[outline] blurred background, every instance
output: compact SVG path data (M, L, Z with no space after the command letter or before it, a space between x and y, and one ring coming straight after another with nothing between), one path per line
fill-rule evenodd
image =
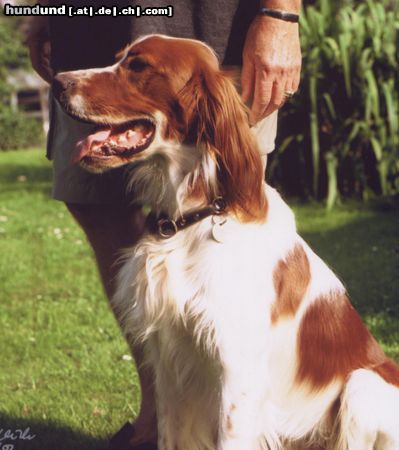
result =
M100 449L108 436L136 414L139 402L137 377L127 348L109 310L99 282L91 252L81 231L72 220L61 203L51 200L51 164L45 159L45 133L48 128L47 85L31 71L27 51L22 42L20 18L0 16L0 397L0 429L31 429L35 439L12 442L16 449L43 450ZM356 308L390 357L399 360L399 0L304 0L301 24L303 67L300 91L281 111L277 149L269 157L267 180L281 192L295 211L300 232L345 282Z

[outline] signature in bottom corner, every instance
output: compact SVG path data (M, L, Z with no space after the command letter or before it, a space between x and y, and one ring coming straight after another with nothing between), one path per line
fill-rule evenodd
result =
M30 441L35 439L36 435L32 434L30 428L28 427L24 429L17 429L13 430L11 429L6 429L0 428L0 450L14 450L14 444L4 442L7 441L19 441L21 440L26 441Z

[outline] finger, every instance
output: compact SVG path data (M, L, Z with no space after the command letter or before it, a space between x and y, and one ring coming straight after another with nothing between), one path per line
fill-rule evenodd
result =
M250 120L251 124L255 124L262 118L269 105L272 94L273 84L273 80L262 70L256 71L256 75L253 101L250 113Z
M296 70L295 71L291 80L291 89L294 93L298 91L300 83L300 68Z
M292 69L288 76L287 77L286 87L285 91L288 92L293 93L293 94L297 91L299 87L300 75L300 71L296 69Z
M49 83L51 83L53 76L48 59L47 62L42 52L43 48L41 43L32 43L29 47L30 58L32 66L37 73L46 81Z
M43 45L43 51L46 55L50 55L51 51L51 45L50 41L45 41Z
M44 64L42 66L42 78L50 84L52 83L54 77L54 73L50 66L50 64L48 60L46 60Z
M46 76L45 80L51 82L54 76L53 71L51 67L51 45L49 41L46 41L43 46L42 49L42 55L41 53L42 59L42 68L43 72L45 72Z
M31 63L34 70L39 73L41 69L41 54L39 44L38 46L36 43L29 46L29 51Z
M54 76L53 71L51 68L49 58L43 55L42 55L40 63L40 70L39 75L46 81L51 84L52 81Z
M283 106L286 100L287 100L286 93L288 91L287 86L287 82L286 78L281 80L276 80L273 85L271 98L268 106L264 113L264 117L268 116L278 109Z
M246 60L248 61L244 61L241 75L242 99L244 102L248 102L253 95L253 90L255 75L255 71L254 64L250 61Z

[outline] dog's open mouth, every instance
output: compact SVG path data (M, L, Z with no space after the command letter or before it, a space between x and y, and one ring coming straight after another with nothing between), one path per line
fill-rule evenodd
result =
M107 125L99 126L96 131L77 143L76 149L72 158L73 163L83 162L89 165L97 162L106 163L109 159L110 163L113 159L118 159L120 163L127 162L135 155L145 150L153 141L155 134L155 125L151 120L141 118L121 124L115 125Z

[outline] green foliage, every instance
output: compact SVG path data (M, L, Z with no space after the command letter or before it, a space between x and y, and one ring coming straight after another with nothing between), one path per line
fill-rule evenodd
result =
M20 68L29 68L27 49L22 45L22 37L18 25L19 23L17 19L9 17L0 17L0 88L0 108L9 101L9 96L10 86L7 86L6 77L9 70Z
M297 172L302 179L295 187L303 193L317 197L328 197L328 206L332 207L340 193L346 195L357 195L364 198L371 194L387 195L399 192L399 78L398 74L399 52L399 11L397 2L368 0L364 2L317 0L305 7L301 17L301 33L303 57L303 78L300 92L293 102L284 108L282 114L285 123L282 141L285 152L285 164L298 164L302 166ZM303 154L299 157L292 154L299 150ZM280 174L275 170L273 174L278 180ZM275 159L272 169L276 169L277 163Z
M22 148L35 146L43 143L43 132L41 123L33 118L28 118L21 113L11 110L9 105L10 101L10 92L13 88L7 84L7 75L10 70L23 68L27 70L30 66L26 49L22 43L22 37L19 31L20 25L18 18L0 17L0 125L0 150Z
M0 17L0 39L2 44L0 48L0 68L12 69L24 67L28 68L27 51L22 43L22 36L20 30L20 20L10 17Z
M0 151L5 150L31 147L43 144L43 130L41 121L32 118L28 118L21 113L14 111L9 107L3 106L0 110Z

